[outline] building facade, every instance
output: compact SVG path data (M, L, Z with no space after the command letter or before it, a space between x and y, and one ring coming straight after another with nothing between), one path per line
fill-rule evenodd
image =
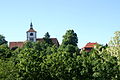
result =
M33 28L33 25L31 21L30 28L26 33L27 37L25 38L27 38L26 41L16 42L9 42L9 47L12 48L17 47L22 48L23 47L25 42L28 41L34 42L38 41L43 42L45 40L42 38L37 38L37 30L36 32ZM59 46L59 42L58 42L57 38L49 38L52 40L53 44L56 44L54 45Z

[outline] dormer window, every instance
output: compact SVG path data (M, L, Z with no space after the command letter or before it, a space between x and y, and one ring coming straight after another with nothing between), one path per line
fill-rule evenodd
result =
M30 33L30 36L33 36L33 33Z

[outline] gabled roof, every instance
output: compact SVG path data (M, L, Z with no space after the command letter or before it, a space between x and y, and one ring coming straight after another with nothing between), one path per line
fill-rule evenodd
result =
M92 48L98 43L89 43L91 42L87 43L85 47L83 48Z
M22 48L24 44L24 42L10 42L9 45L10 48L17 47Z

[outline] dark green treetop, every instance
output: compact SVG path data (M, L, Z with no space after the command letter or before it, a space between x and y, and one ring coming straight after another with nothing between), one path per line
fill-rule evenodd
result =
M45 43L50 44L48 45L53 45L52 40L51 41L50 36L48 32L44 35L44 37L43 38Z
M7 41L6 41L4 36L2 35L0 35L0 45L5 44L7 44Z
M73 31L75 30L67 30L67 31L63 37L62 43L59 49L59 50L64 51L71 53L75 53L75 52L79 53L79 50L77 46L78 40L77 34Z
M70 44L74 46L77 46L78 40L77 34L73 31L75 30L67 30L67 31L63 37L62 45L66 45Z

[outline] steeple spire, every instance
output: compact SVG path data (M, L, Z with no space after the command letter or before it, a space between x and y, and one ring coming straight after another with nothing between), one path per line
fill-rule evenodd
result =
M33 25L31 21L30 25L30 29L33 29Z
M37 32L33 29L33 25L31 21L30 25L30 29L26 32L27 34L27 40L29 41L36 42L37 37L36 34Z
M30 25L30 29L26 32L37 32L33 29L33 25L31 21Z

